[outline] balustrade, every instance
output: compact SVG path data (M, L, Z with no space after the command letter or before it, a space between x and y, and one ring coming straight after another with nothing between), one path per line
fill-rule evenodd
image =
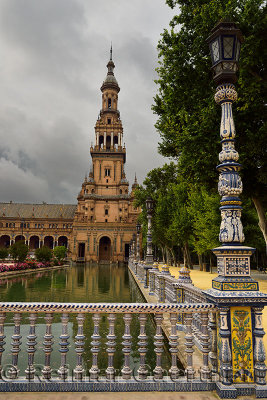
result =
M180 379L177 365L178 337L176 328L178 314L185 314L186 336L185 350L187 354L187 378L193 379L195 374L193 367L193 352L192 317L195 312L199 313L204 327L202 334L203 366L201 372L203 379L210 380L211 374L208 363L208 355L211 350L208 332L208 313L215 310L215 306L211 304L174 304L170 303L160 304L137 303L123 304L98 303L94 304L42 303L0 303L0 356L7 347L4 332L4 324L6 315L13 313L14 329L11 346L11 366L8 372L8 376L13 382L22 377L19 372L18 362L22 339L20 328L23 314L28 314L30 323L27 341L28 364L25 373L26 380L30 382L35 380L36 370L34 360L34 356L40 349L36 346L38 342L36 324L38 315L38 324L44 318L43 348L44 354L44 365L42 369L42 379L47 382L58 380L62 382L68 382L70 374L68 358L70 332L68 332L71 314L76 315L77 329L75 340L76 364L73 376L76 382L95 381L99 378L113 381L116 377L117 372L114 365L114 356L118 346L122 346L124 359L119 378L126 382L133 378L133 373L131 360L132 354L132 331L131 326L133 314L137 314L140 325L140 331L137 344L140 358L136 378L143 381L153 378L159 380L164 379L164 375L168 375L173 380ZM152 374L147 371L150 360L146 360L148 337L146 333L146 325L148 314L153 314L156 324L154 339L154 348L156 359L156 365ZM100 374L100 369L98 363L98 358L101 340L106 339L100 335L101 318L103 314L107 314L108 328L106 346L100 350L106 351L108 357L106 369L106 377ZM162 358L164 350L163 315L169 316L171 330L169 337L169 348L171 356L171 366L168 372L164 370L162 364ZM86 314L91 314L93 325L93 331L90 349L92 355L91 366L86 372L85 363L86 340L88 332L84 328ZM61 314L61 332L57 349L52 349L54 340L53 319L54 314ZM118 339L115 334L116 318L118 314L123 314L124 328L124 335ZM60 364L57 370L57 378L51 366L51 354L52 350L60 352Z

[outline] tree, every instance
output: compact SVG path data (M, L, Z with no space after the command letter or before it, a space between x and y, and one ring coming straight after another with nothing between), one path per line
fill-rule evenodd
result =
M56 247L55 247L53 251L54 255L58 261L64 260L63 259L67 256L66 255L67 250L65 246L58 246Z
M53 255L52 251L49 247L45 246L42 247L35 250L35 256L37 260L37 261L42 262L47 262L51 261Z
M21 262L25 261L26 258L28 253L28 246L23 242L25 241L19 241L15 243L10 247L10 254L13 259L13 260Z
M156 125L161 138L159 150L162 155L175 158L178 163L180 173L191 183L205 186L207 190L215 188L218 178L215 169L220 148L219 133L220 109L213 100L215 88L210 69L211 65L209 50L206 40L215 24L222 18L234 20L238 24L245 38L241 53L239 77L237 88L239 98L235 106L234 115L237 132L237 146L243 166L242 178L244 185L244 197L252 199L257 211L260 228L267 244L267 221L266 217L267 197L267 159L266 122L266 62L267 50L264 42L267 32L266 3L262 0L228 0L226 4L224 0L167 0L166 3L171 7L179 6L179 12L170 23L170 30L165 30L159 43L158 92L154 100L153 110L159 116Z
M5 247L0 247L0 259L3 260L7 258L9 253L8 249Z

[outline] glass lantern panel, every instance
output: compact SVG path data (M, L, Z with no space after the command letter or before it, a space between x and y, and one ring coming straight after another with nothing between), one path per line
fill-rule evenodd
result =
M215 64L218 60L219 62L219 40L217 39L213 41L211 45L213 61Z
M235 64L228 62L223 62L223 69L226 70L232 70L233 69L233 65Z
M234 41L234 36L223 36L223 58L226 59L233 59Z

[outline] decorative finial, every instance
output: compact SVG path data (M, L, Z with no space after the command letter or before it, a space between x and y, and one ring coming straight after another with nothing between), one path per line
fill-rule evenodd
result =
M135 171L135 176L134 183L137 184L138 184L137 179L136 173Z
M112 62L112 42L111 42L110 55L110 59Z

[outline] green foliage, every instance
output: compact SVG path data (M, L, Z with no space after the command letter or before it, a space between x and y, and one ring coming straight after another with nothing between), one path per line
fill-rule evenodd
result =
M217 156L221 148L219 135L220 109L214 101L215 84L212 79L210 54L206 39L217 22L223 18L235 21L241 29L245 39L241 52L239 76L237 87L239 98L234 107L234 117L237 130L237 146L243 166L242 174L245 198L255 198L259 201L262 211L267 205L267 176L266 105L266 70L267 48L264 41L267 34L266 2L262 0L188 0L167 0L166 3L173 8L177 6L178 15L171 20L169 30L164 30L158 46L159 54L158 81L158 93L154 99L153 112L159 116L156 125L161 138L158 151L163 155L177 159L180 174L191 184L205 187L208 192L216 187L218 176L214 167L218 164ZM267 223L263 211L262 231L267 230Z
M25 241L19 241L15 243L10 247L10 254L13 259L13 260L21 262L25 261L28 251L28 246L23 242Z
M67 250L65 246L58 246L56 247L55 247L53 251L54 255L55 256L57 260L61 261L62 260L66 257Z
M52 251L49 247L45 246L42 247L35 250L35 256L37 260L37 261L42 262L47 262L51 261L53 255Z
M5 247L0 247L0 259L2 260L8 257L9 252L7 248Z
M196 253L200 255L206 254L219 244L219 240L218 240L220 223L219 202L220 198L217 192L209 192L203 187L199 189L195 187L189 192L188 210L190 217L191 215L193 229L193 233L191 237L191 242Z

